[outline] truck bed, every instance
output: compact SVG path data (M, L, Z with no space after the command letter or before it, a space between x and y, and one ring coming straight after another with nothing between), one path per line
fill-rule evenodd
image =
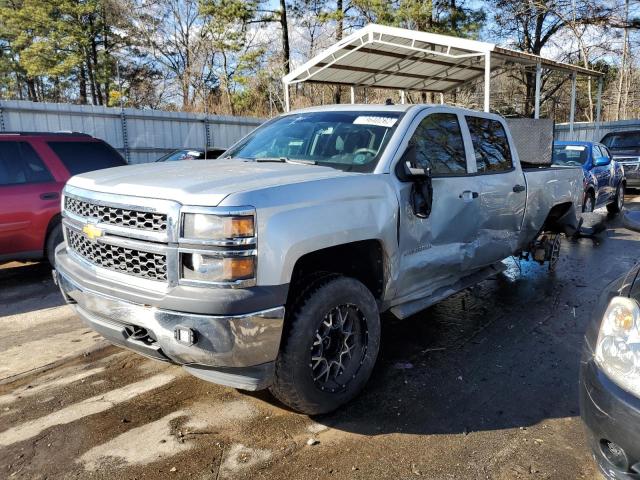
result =
M582 205L583 177L581 167L542 167L523 169L527 190L526 206L520 238L520 245L527 245L539 232L552 208L560 204L573 204L577 210Z

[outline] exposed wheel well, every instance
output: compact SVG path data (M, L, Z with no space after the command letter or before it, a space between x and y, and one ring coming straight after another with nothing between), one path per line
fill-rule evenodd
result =
M575 207L572 202L565 202L553 206L546 218L541 231L542 232L564 233L568 235L573 235L578 227L578 222Z
M310 277L320 272L335 273L355 278L364 284L372 293L376 299L380 299L384 288L385 269L384 255L381 243L377 240L366 240L334 246L309 253L301 257L295 264L292 275L288 301L293 301Z

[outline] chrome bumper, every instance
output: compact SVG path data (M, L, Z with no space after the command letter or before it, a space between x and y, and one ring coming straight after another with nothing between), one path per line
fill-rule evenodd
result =
M152 358L185 366L189 371L198 370L209 371L218 367L228 371L244 367L259 368L273 362L278 354L285 310L283 306L244 315L226 316L214 316L171 311L129 302L84 288L72 280L58 265L58 270L54 271L54 277L68 303L73 304L78 314L90 327L98 332L113 344L130 349ZM177 341L177 326L193 332L192 345ZM229 384L212 377L207 379Z

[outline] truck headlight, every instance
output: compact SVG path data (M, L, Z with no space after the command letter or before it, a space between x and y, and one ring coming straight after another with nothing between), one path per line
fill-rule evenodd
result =
M622 388L636 395L640 395L640 307L635 300L624 297L614 297L610 302L605 312L601 325L597 342L595 359L600 368L617 384Z
M220 216L211 214L195 213L185 213L183 221L183 237L187 239L206 240L219 240L239 238L250 238L255 236L254 216Z
M232 282L254 278L255 276L255 260L253 256L231 257L222 257L204 254L205 253L183 253L182 258L183 269L182 276L185 280L190 280L206 282Z

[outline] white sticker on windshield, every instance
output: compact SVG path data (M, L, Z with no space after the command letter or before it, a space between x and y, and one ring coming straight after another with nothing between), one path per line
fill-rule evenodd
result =
M382 116L358 116L353 122L353 124L368 125L385 127L389 128L393 126L396 122L397 118Z
M565 150L578 151L583 151L587 148L585 146L569 145L565 147Z

